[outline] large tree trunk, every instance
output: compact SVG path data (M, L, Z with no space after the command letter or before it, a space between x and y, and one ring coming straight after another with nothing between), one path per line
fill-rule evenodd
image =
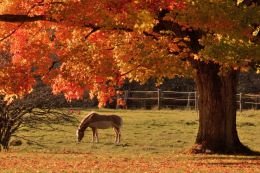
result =
M196 152L202 152L225 153L242 153L250 151L241 144L240 140L239 140L236 128L236 93L238 77L238 72L232 69L226 70L224 72L220 71L220 66L217 64L211 62L207 63L201 62L197 65L197 69L196 79L197 89L199 93L198 105L199 111L199 128L196 140L196 146L193 151Z
M10 121L9 117L4 114L0 110L0 150L1 152L1 147L3 147L3 149L7 150L9 146L10 138L11 140L12 130L12 125L13 125L12 121Z

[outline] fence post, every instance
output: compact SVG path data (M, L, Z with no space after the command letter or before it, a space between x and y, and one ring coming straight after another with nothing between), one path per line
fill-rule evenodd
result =
M190 109L190 92L188 92L187 104L186 108L189 109Z
M260 97L258 96L256 96L256 110L258 110L258 106L260 99L259 100Z
M256 96L256 108L258 111L259 100L260 102L260 97L258 96Z
M128 90L124 90L124 96L125 106L126 110L128 107L127 103L128 95Z
M157 92L158 102L158 110L162 109L161 108L161 89L158 88Z
M239 109L241 113L242 111L242 93L239 93Z
M258 96L255 96L255 110L259 109L258 108Z
M119 109L118 101L120 97L119 96L118 92L116 90L116 109Z

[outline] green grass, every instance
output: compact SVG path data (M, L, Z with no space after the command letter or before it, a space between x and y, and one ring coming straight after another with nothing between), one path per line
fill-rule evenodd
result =
M85 132L85 136L80 144L76 144L76 138L75 133L80 120L90 111L80 111L80 115L75 114L76 121L68 123L61 122L62 125L56 122L47 126L43 124L37 127L39 129L32 129L24 128L20 130L17 136L25 139L22 146L14 147L15 150L44 152L55 153L61 153L65 152L72 153L101 152L112 153L116 151L119 154L154 154L172 152L178 152L191 146L195 139L198 126L197 117L197 112L181 111L147 111L143 110L141 111L109 110L106 109L102 110L94 110L97 112L104 114L117 114L123 117L124 124L122 130L122 142L118 145L114 145L114 133L112 129L99 130L100 143L90 143L92 133L90 128Z
M34 129L22 128L16 135L30 141L23 140L23 146L13 147L13 149L27 152L32 151L54 153L61 153L65 152L72 153L101 152L112 153L116 151L119 154L159 154L163 153L184 151L192 146L194 142L198 128L198 116L196 111L183 111L177 110L173 111L169 110L163 110L159 111L155 110L150 111L142 110L115 110L103 109L94 111L103 114L117 114L123 117L124 124L122 130L122 141L120 145L114 145L114 133L112 129L99 130L100 143L90 143L92 133L90 129L87 129L85 136L80 144L76 144L76 130L79 123L84 116L90 112L90 110L81 111L79 116L77 112L74 116L73 122L59 122L55 121L47 126L44 124L38 126L38 129ZM238 128L238 132L241 140L244 144L255 150L260 151L260 111L246 111L238 114L238 120L237 124Z
M117 114L123 117L124 124L122 130L122 140L120 145L114 145L114 133L112 129L99 130L100 143L90 143L92 131L87 129L85 137L81 143L77 145L75 133L78 125L82 118L92 110L81 110L79 115L77 111L70 122L53 120L47 124L39 124L37 129L33 128L22 128L13 139L20 139L24 143L20 146L11 146L10 151L0 153L0 172L72 172L220 172L260 172L260 156L254 156L198 155L184 154L194 143L198 127L198 117L197 112L193 111L169 110L133 110L116 110L103 109L94 111L103 114ZM253 150L260 151L260 111L251 110L238 113L237 122L238 133L242 142Z

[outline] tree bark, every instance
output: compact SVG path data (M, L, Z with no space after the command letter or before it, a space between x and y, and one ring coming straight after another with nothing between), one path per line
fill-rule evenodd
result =
M197 88L199 95L198 103L199 113L199 128L196 140L197 145L193 148L193 152L198 153L203 153L207 152L214 153L245 153L251 151L242 144L239 139L236 127L236 96L238 77L238 71L232 69L224 70L226 71L221 70L219 65L212 62L207 63L203 62L198 62L196 69L196 80Z

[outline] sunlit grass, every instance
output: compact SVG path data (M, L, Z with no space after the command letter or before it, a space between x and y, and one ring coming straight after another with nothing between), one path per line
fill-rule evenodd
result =
M217 172L256 172L260 170L260 157L233 156L213 155L190 155L184 154L194 143L198 127L198 117L197 112L193 111L177 110L116 110L102 109L93 111L103 114L117 114L123 117L124 123L122 130L122 142L118 145L114 145L114 134L113 129L99 130L100 143L90 143L92 132L88 129L82 143L77 144L75 133L80 120L92 110L86 110L76 111L75 112L71 122L62 121L60 122L54 121L47 124L40 124L37 129L31 128L22 128L14 139L22 140L23 144L20 146L12 146L9 152L0 154L0 167L3 167L6 172L19 172L20 169L24 172L35 172L35 170L42 172L54 171L59 172L74 172L85 172L81 170L87 169L86 172L155 172L159 170L163 172L171 172L176 169L180 172L208 172L213 169ZM238 133L242 142L253 150L260 151L260 111L251 110L238 113L237 122ZM13 162L14 167L10 166ZM25 166L27 164L32 166Z
M157 111L157 110L148 111L144 110L116 110L103 109L94 111L104 114L117 114L123 117L124 124L122 130L122 141L120 145L114 145L114 133L112 129L100 130L99 129L100 143L90 143L92 133L90 129L87 129L83 141L79 144L76 143L76 132L79 121L91 111L88 110L75 111L73 122L68 122L52 123L39 125L37 129L21 129L21 131L16 135L23 138L23 145L18 147L13 147L15 150L45 152L63 153L64 151L69 152L83 153L88 152L116 152L122 154L134 154L138 153L149 154L156 154L172 152L180 152L192 146L195 140L198 127L198 116L196 111L166 110ZM238 121L237 123L239 135L243 143L255 150L260 151L260 111L246 111L238 114Z
M57 153L69 152L70 153L101 152L112 153L116 151L119 154L157 154L171 152L178 152L190 147L194 143L198 126L197 113L189 111L170 111L166 110L158 111L152 111L140 110L136 111L126 110L111 110L105 109L101 110L94 110L102 114L117 114L123 117L124 124L122 130L122 142L118 145L114 145L114 133L112 129L100 130L99 129L100 143L90 143L92 133L90 129L87 129L85 136L80 144L76 144L76 132L79 122L84 116L88 114L90 110L84 111L80 111L80 116L77 110L75 113L75 121L66 123L62 122L62 125L53 123L50 122L49 126L43 125L45 124L40 125L38 129L30 129L26 128L21 130L16 136L23 138L23 145L18 147L14 147L15 150L44 152Z

